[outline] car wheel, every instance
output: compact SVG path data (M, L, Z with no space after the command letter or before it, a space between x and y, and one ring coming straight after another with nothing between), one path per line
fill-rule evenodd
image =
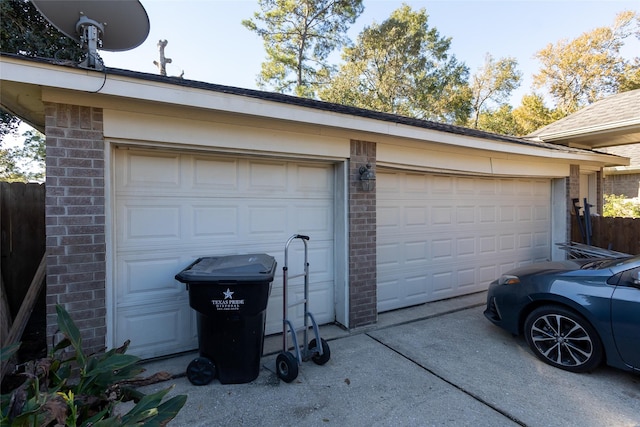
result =
M529 314L524 325L526 340L531 349L539 359L551 365L572 372L588 372L599 366L603 358L603 353L601 341L595 329L581 316L567 309L557 306L545 306L536 309Z

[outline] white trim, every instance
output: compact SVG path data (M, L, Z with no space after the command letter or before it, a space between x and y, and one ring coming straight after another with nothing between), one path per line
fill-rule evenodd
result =
M335 305L334 310L337 322L347 328L349 327L349 260L348 237L349 233L348 216L348 160L335 164L334 171L335 180L334 199L334 210L335 214L334 223L334 246L335 250L334 259L334 291Z
M637 129L640 125L640 119L636 118L628 120L613 122L591 126L587 126L575 129L564 130L548 133L543 133L536 135L536 139L541 141L550 142L558 140L563 140L583 136L605 135L612 132L616 134L625 133L625 131L632 131Z
M3 81L24 83L42 87L42 100L77 105L89 105L104 108L110 105L120 110L139 111L152 111L159 108L173 111L173 115L204 115L216 112L244 115L249 120L260 118L280 122L277 126L297 124L310 127L320 135L344 137L367 140L374 142L388 142L391 137L393 145L402 143L405 138L419 143L430 142L443 144L447 146L493 151L505 154L515 154L557 159L564 161L612 164L612 156L604 154L580 153L570 150L550 150L544 147L489 139L412 126L374 119L267 100L256 97L225 93L217 91L148 80L140 78L109 74L5 57L0 57Z
M107 350L116 347L115 341L116 321L115 311L116 297L114 293L114 260L115 248L114 244L115 240L115 231L113 226L115 194L115 190L112 184L114 177L114 171L113 154L116 147L113 143L105 138L104 143L104 193L105 201L104 205L105 213L105 282L105 343Z

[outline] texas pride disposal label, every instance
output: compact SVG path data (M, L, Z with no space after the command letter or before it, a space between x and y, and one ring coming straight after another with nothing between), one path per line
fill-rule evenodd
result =
M226 291L222 292L223 295L223 299L215 300L216 299L211 300L212 305L219 311L238 311L245 303L245 299L233 299L233 294L235 293L228 288Z

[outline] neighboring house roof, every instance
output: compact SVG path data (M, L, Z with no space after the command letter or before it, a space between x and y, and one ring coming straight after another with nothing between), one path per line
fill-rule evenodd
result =
M575 147L588 148L599 148L640 143L640 89L609 96L582 109L562 119L548 125L525 137L537 141L543 141Z
M629 166L617 166L604 168L607 175L620 174L640 174L640 143L636 144L631 144L604 148L597 151L601 151L605 153L629 158L630 160Z
M240 88L159 75L112 68L106 68L102 73L105 78L100 77L103 87L109 76L117 78L122 77L143 82L153 82L214 93L255 99L262 103L270 102L346 116L357 117L401 125L492 141L509 143L564 153L594 155L593 150L577 147L570 147L544 141L507 136L464 127L407 117L310 99L276 93ZM14 77L15 82L3 81L0 99L4 108L25 119L36 128L44 130L44 110L41 104L40 87L44 86L42 73L36 70L34 75ZM27 61L32 63L55 67L55 71L72 70L76 72L81 71L83 76L98 75L98 71L87 71L67 61L63 62L53 59L28 57L0 52L0 59ZM96 91L84 89L76 83L66 88L86 92L101 93L107 95L116 95L113 93L105 93L101 88ZM616 159L612 157L606 161L610 164L627 164L627 159ZM52 87L64 87L49 78ZM263 112L266 105L260 105ZM58 72L59 77L64 76Z

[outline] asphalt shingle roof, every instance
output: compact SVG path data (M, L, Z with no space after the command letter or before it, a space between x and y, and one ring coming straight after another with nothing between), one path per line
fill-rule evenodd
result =
M501 141L528 146L533 146L557 151L577 153L593 153L593 150L569 147L563 145L498 134L460 126L413 118L322 101L283 94L235 87L154 74L107 67L104 70L105 75L114 75L147 81L151 81L192 88L259 99L342 114L368 118L410 126L491 140ZM2 56L72 68L79 68L76 64L66 61L62 62L54 59L29 57L21 55L0 52L0 56Z
M589 105L574 113L562 119L548 125L526 136L529 137L538 137L542 139L547 135L584 130L587 131L592 128L601 127L613 128L631 122L640 123L640 89L638 89L609 96L599 101Z

